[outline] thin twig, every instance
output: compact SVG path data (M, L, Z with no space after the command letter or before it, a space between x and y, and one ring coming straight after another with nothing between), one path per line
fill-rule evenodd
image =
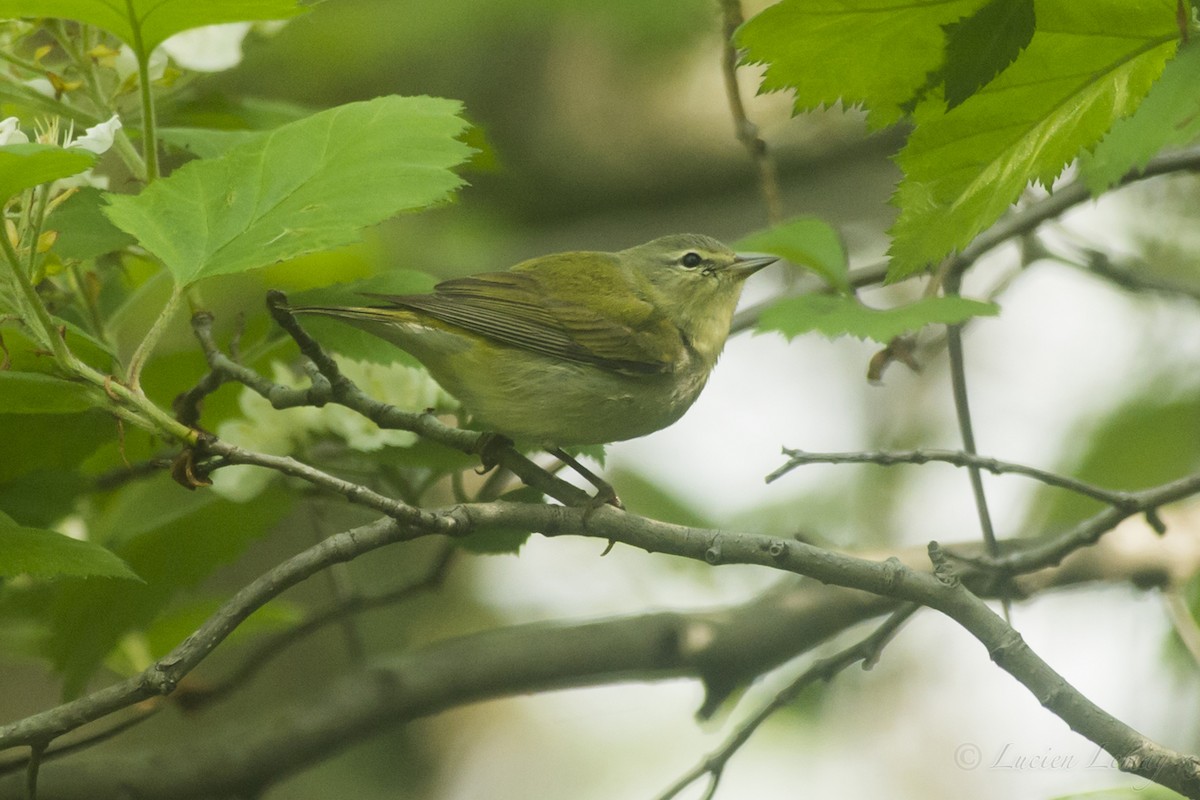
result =
M742 99L737 77L737 70L740 58L733 37L744 20L739 0L720 0L723 25L722 71L726 93L734 123L736 136L747 150L758 171L759 184L769 224L773 226L783 222L784 212L776 165L759 133L758 127L749 119Z
M808 686L818 681L828 681L855 663L862 662L864 669L869 669L877 662L882 650L904 624L921 606L907 602L899 607L870 635L835 654L813 663L737 729L720 747L710 753L703 761L660 794L656 800L671 800L687 787L707 774L712 776L704 797L712 797L730 759L771 716L790 703Z
M1060 564L1064 558L1076 550L1093 544L1127 518L1140 513L1146 515L1147 522L1160 533L1165 533L1165 525L1157 514L1157 509L1165 505L1200 493L1200 473L1195 473L1172 482L1141 491L1129 492L1121 505L1107 508L1057 536L1030 544L1017 551L994 557L983 557L968 560L976 566L1012 575L1026 573Z
M978 456L971 416L965 369L965 358L962 337L963 324L947 325L947 348L955 412L965 452L971 456ZM998 552L998 545L982 480L982 473L978 465L968 463L967 467L972 493L983 538L989 554L995 556ZM947 295L958 295L960 286L961 271L949 270L946 274L944 285Z
M773 482L797 467L819 463L836 464L859 463L889 466L904 464L920 465L931 462L947 463L959 467L971 466L995 474L1016 474L1028 477L1050 486L1067 490L1121 508L1136 508L1137 501L1132 493L1100 487L1073 478L1026 465L960 451L940 450L876 451L834 452L819 453L785 448L783 452L788 458L787 462L767 476L766 482Z

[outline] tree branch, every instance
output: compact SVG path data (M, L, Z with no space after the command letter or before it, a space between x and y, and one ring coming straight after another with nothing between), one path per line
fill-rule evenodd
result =
M572 686L599 685L632 678L645 681L698 677L709 686L747 680L806 651L855 624L894 610L898 603L859 591L791 580L748 604L698 613L660 613L590 622L518 625L432 643L403 654L376 669L355 670L259 720L249 731L240 717L190 737L128 755L84 754L45 762L41 779L44 795L64 799L127 795L197 798L236 794L263 788L385 728L471 702ZM1060 568L1017 580L1042 589L1092 580L1134 581L1141 585L1156 571L1164 584L1200 568L1200 533L1192 533L1187 552L1146 530L1130 528L1119 542L1111 539L1074 556ZM891 565L875 563L871 569L897 573L928 561L920 548L896 552ZM23 777L14 763L0 782L0 798L21 797ZM619 517L621 513L600 509L594 516ZM977 541L955 546L964 550L981 549ZM572 509L559 509L567 517L582 513ZM647 521L652 534L662 525ZM828 554L835 562L849 557Z

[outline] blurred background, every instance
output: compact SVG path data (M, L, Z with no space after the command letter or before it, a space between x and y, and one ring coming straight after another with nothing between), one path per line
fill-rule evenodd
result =
M524 258L565 249L621 249L667 233L695 230L731 242L767 224L754 166L735 135L721 73L721 22L714 0L442 0L438 3L338 0L246 44L244 62L234 70L195 78L165 114L180 122L288 113L288 104L318 108L384 94L427 94L460 99L481 152L466 175L470 184L450 206L383 224L361 247L268 272L256 288L315 286L333 261L339 273L408 267L444 277L503 268ZM1016 246L994 253L967 275L966 295L997 298L1003 313L968 328L967 358L979 449L986 455L1081 474L1104 485L1128 489L1185 473L1200 464L1200 328L1194 181L1174 179L1128 189L1053 224L1052 239L1066 253L1097 247L1186 288L1176 295L1132 292L1056 261L1023 262ZM783 463L782 446L815 451L959 446L943 352L935 332L924 336L919 374L894 365L877 386L864 378L875 343L744 334L732 339L705 393L682 422L649 438L610 446L605 472L632 511L679 521L788 535L799 532L838 547L871 551L979 537L966 474L948 467L809 466L768 485L763 477ZM891 644L873 672L849 671L772 720L732 761L717 797L768 800L832 794L845 798L1046 797L1136 783L1044 709L956 625L925 611ZM622 685L477 704L360 743L266 793L268 798L650 798L674 781L804 664L794 664L763 680L710 722L695 721L703 690L693 681ZM416 603L362 617L374 654L382 657L409 641L507 622L584 619L651 610L711 608L748 599L785 579L766 570L683 563L619 547L603 560L597 541L532 537L519 556L481 557L459 567L447 587ZM1013 621L1035 650L1100 705L1166 746L1194 753L1200 746L1197 665L1177 642L1163 596L1122 584L1076 589L1014 606ZM790 96L756 94L756 69L743 67L739 77L749 113L778 162L787 215L818 215L840 230L856 267L877 263L885 253L901 131L868 133L857 110L831 109L793 117ZM987 479L998 534L1007 537L1057 529L1089 512L1017 477ZM332 630L288 658L270 683L240 694L247 706L320 688L341 663L339 636ZM236 586L307 536L325 535L291 520L290 533L261 543L217 582ZM413 550L382 552L351 566L351 580L381 587L412 571ZM748 287L745 304L760 302L798 279L796 269L780 265L760 273ZM863 293L879 307L913 297L920 287L900 286ZM1172 536L1200 538L1194 509L1173 516ZM227 93L263 101L234 109L212 102ZM252 295L237 279L213 295ZM195 347L181 324L178 347ZM767 4L747 2L746 17Z

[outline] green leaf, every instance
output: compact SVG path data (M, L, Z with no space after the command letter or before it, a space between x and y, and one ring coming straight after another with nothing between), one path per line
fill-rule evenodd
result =
M264 135L262 131L176 127L174 128L160 128L158 132L160 140L171 146L200 158L213 158L223 155L234 147L245 144Z
M1152 157L1165 148L1184 146L1200 138L1200 42L1181 47L1174 59L1167 63L1162 75L1133 115L1118 121L1094 150L1081 156L1079 164L1083 178L1094 195L1116 185L1126 173L1143 169Z
M0 0L0 18L15 17L51 17L75 20L107 30L136 49L140 38L142 53L148 53L173 34L192 28L230 22L286 19L308 11L293 0L167 0Z
M211 492L188 492L162 476L125 487L91 528L92 539L107 545L127 562L145 583L88 582L63 586L48 608L52 631L44 652L64 674L64 691L70 696L78 691L93 671L129 631L145 629L182 590L196 585L220 566L237 558L251 542L263 535L293 503L288 492L276 489L262 493L254 503L240 504L224 501Z
M1158 485L1195 471L1200 465L1200 393L1193 389L1181 395L1171 390L1168 379L1148 381L1145 385L1154 387L1153 392L1129 399L1091 431L1081 432L1070 439L1079 444L1079 452L1068 456L1070 463L1060 471L1086 482L1111 489L1132 491ZM1048 488L1041 491L1041 502L1034 514L1036 521L1027 527L1044 530L1048 536L1102 509L1104 504L1079 494Z
M145 638L151 657L159 658L165 655L199 627L223 605L224 599L205 599L188 603L163 614L146 631ZM298 606L285 600L276 599L265 604L240 623L224 642L230 643L290 627L302 621L303 613Z
M0 484L0 507L22 525L41 528L50 526L76 509L76 497L94 485L79 472L49 469L29 472Z
M0 414L56 414L81 412L94 407L95 403L88 388L84 384L70 382L53 376L39 373L0 371Z
M0 202L6 201L22 191L44 183L78 174L93 166L97 155L81 148L64 148L53 145L33 143L0 145Z
M949 110L959 105L1011 64L1029 43L1035 31L1035 15L1034 0L992 0L971 16L945 26L946 39L945 52L946 59L941 72L944 83L944 93Z
M77 540L54 531L17 525L8 517L0 514L0 577L13 577L19 575L29 575L35 577L76 576L101 576L137 580L137 575L119 558L108 550L92 542Z
M737 33L738 44L746 50L746 62L767 64L762 85L763 91L795 90L797 112L843 101L846 105L865 104L872 127L882 127L900 119L908 105L943 62L944 26L976 13L986 0L784 0L747 21Z
M455 540L457 546L468 552L486 555L516 555L532 533L531 531L516 529L491 529L470 534ZM542 492L527 486L507 493L500 497L500 501L511 502L540 503L542 499Z
M806 332L817 331L831 338L846 335L886 343L897 336L933 323L956 324L974 316L995 315L999 310L997 305L956 296L925 298L904 306L884 310L869 308L852 296L809 294L782 300L761 313L758 325L760 331L778 331L789 339Z
M336 305L349 306L378 304L378 300L363 295L374 293L400 295L430 292L437 280L426 273L410 270L391 270L362 280L296 293L288 297L291 305ZM346 358L382 364L388 364L400 359L414 366L420 363L395 345L365 331L333 318L304 315L301 319L303 326L326 347Z
M1114 0L1080 3L1073 0L1047 0L1038 5L1038 29L1030 43L1011 66L980 91L947 113L933 102L926 102L915 112L916 127L896 161L906 174L892 200L901 210L892 231L890 280L909 276L964 245L1001 216L1031 180L1049 184L1082 149L1094 145L1116 120L1133 112L1176 49L1178 34L1174 0L1150 0L1135 4Z
M850 288L848 278L848 260L840 237L836 230L823 220L813 217L804 217L792 220L766 230L754 233L738 241L734 248L744 251L760 251L780 256L799 266L808 267L822 277L832 286L842 292L848 292Z
M469 157L469 148L455 138L465 127L458 102L437 98L391 96L337 107L281 127L231 149L220 157L190 162L136 196L109 195L108 215L118 227L134 235L145 248L161 259L181 285L214 275L243 272L306 253L356 242L360 230L397 214L444 202L463 181L449 169Z
M54 210L49 218L47 226L59 234L53 250L66 259L87 260L128 246L134 242L133 238L115 227L101 211L102 191L92 187L84 187Z
M0 460L0 485L30 472L52 469L74 469L104 442L117 437L116 425L111 416L98 410L75 414L0 414L0 440L3 444L3 456Z

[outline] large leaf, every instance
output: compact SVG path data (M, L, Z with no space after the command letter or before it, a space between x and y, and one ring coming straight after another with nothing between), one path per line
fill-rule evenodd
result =
M852 296L809 294L782 300L761 313L758 325L760 331L778 331L790 339L803 333L817 331L833 339L844 334L885 343L898 336L933 323L956 324L975 316L998 314L998 308L995 304L954 296L924 298L908 305L887 309L876 309L865 306Z
M74 175L84 171L95 163L97 156L89 151L79 148L64 148L53 145L33 143L0 146L0 202L5 201L22 191L40 184Z
M746 61L767 64L762 86L764 91L795 90L797 110L806 110L841 101L848 105L862 104L867 107L872 125L877 127L896 122L943 61L944 26L976 13L986 0L785 0L750 19L738 32L738 43L746 49Z
M829 224L817 218L807 217L791 220L772 228L749 235L736 243L737 250L760 251L780 256L797 265L810 268L840 291L849 291L847 256L839 235Z
M192 28L229 22L286 19L307 11L294 0L136 0L0 0L0 17L51 17L75 20L107 30L135 48L146 54L173 34Z
M208 276L246 271L306 253L355 242L360 230L401 212L426 207L446 200L463 181L449 169L469 157L470 148L455 139L465 127L458 102L437 98L391 96L337 107L279 128L232 148L221 157L190 162L136 196L109 195L108 217L164 262L179 283L187 285Z
M136 574L119 558L111 552L92 542L77 540L55 531L22 526L0 513L0 577L6 578L24 574L39 577L70 576L99 576L137 579Z
M897 161L906 174L893 200L901 209L893 230L891 279L911 274L963 246L1000 217L1031 180L1049 184L1080 151L1095 144L1116 120L1133 112L1176 49L1178 34L1174 0L1149 0L1134 4L1119 0L1079 3L1074 0L1046 0L1037 4L1037 31L1026 49L1006 71L959 106L945 113L936 103L926 103L915 111L916 127Z
M92 408L95 404L86 385L71 382L45 374L7 371L0 371L0 414L57 414L79 412Z
M1194 42L1180 49L1176 57L1166 65L1161 76L1134 114L1117 122L1091 154L1085 153L1080 160L1081 172L1090 190L1097 194L1114 185L1129 171L1142 169L1161 149L1186 145L1200 137L1200 43Z

